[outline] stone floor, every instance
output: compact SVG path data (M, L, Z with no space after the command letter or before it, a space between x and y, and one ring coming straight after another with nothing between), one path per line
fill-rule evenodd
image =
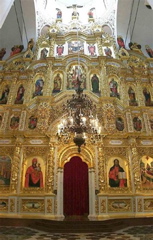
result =
M23 227L0 227L0 240L103 240L126 240L124 239L133 240L153 240L153 229L152 225L147 225L149 226L141 226L129 227L115 232L107 233L78 233L71 234L59 233L49 233Z

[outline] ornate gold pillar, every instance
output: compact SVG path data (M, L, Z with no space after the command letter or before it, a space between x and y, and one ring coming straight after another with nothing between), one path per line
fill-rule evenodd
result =
M106 186L105 179L105 158L103 144L100 145L102 146L98 146L98 150L99 154L98 159L98 169L99 185L99 191L100 193L105 191L105 186L106 188L105 184Z
M50 139L49 146L48 162L47 167L47 177L46 181L47 179L46 187L47 193L53 193L54 189L54 145Z
M140 166L139 157L136 144L136 139L132 138L130 140L131 154L132 152L131 159L132 171L130 172L133 172L134 188L135 192L139 192L141 190L141 186L140 171Z
M22 142L23 139L21 138L17 138L16 141L15 149L14 153L14 157L12 163L12 170L11 185L11 191L16 194L18 190L19 177L19 173L21 160L21 156Z

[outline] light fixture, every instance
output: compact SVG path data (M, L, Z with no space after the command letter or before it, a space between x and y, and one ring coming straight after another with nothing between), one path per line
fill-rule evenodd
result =
M99 121L96 114L96 105L94 105L90 98L85 94L83 94L83 90L81 87L81 82L79 78L79 76L77 79L78 83L78 87L76 91L76 94L73 94L71 99L67 100L67 104L63 106L65 111L68 113L65 119L64 118L58 126L58 132L57 134L59 138L64 137L69 138L71 133L74 134L73 139L74 143L78 146L78 152L81 152L81 146L86 144L86 141L87 135L91 135L91 139L100 139L101 125L100 127Z

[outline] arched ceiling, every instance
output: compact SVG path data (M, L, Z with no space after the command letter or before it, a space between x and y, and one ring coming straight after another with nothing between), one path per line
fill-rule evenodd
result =
M145 5L145 0L76 0L78 1L70 0L15 0L13 5L13 1L14 0L5 0L5 4L1 4L1 1L4 3L4 1L0 0L1 7L0 12L0 23L2 23L2 27L0 29L0 49L4 47L7 49L7 53L4 58L8 58L12 46L20 44L23 44L26 50L28 40L32 38L36 41L40 34L40 30L44 25L51 24L56 21L56 15L57 11L56 8L60 8L63 13L63 24L68 24L71 20L72 8L68 8L66 7L76 4L83 7L78 8L79 14L79 20L85 24L88 24L88 19L87 14L90 8L95 8L93 12L94 12L95 21L99 22L104 23L109 21L114 28L114 37L122 36L125 41L127 50L128 48L128 44L130 41L139 43L142 47L143 52L147 56L145 49L145 45L149 45L153 49L153 36L152 31L153 13L153 9L148 9Z

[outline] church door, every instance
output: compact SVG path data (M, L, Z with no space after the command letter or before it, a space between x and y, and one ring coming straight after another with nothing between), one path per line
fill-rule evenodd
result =
M65 217L70 216L87 216L89 213L89 197L88 176L88 167L86 163L82 161L81 157L75 156L71 158L71 160L64 165L64 213Z

